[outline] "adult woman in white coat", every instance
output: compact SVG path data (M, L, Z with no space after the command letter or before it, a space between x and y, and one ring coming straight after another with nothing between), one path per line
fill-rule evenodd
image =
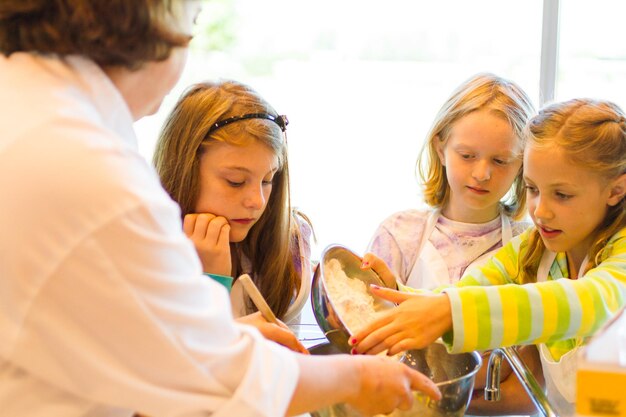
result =
M313 357L294 353L262 337L254 328L233 322L225 288L202 277L200 263L191 242L183 235L178 206L165 194L151 165L138 154L132 122L157 110L163 98L180 77L198 3L193 1L61 0L5 0L0 3L0 203L0 408L3 416L131 416L134 412L154 416L275 416L295 414L344 400L369 413L382 412L411 403L410 389L422 389L437 397L435 386L423 376L399 364L377 358Z

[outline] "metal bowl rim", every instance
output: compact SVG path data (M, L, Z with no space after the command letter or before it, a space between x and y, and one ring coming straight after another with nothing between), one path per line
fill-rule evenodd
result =
M462 376L444 381L438 382L434 384L439 387L446 385L450 385L458 381L464 380L474 376L478 372L482 365L482 358L477 351L473 351L469 352L462 352L449 355L456 355L469 354L477 359L476 365L475 365L474 369ZM437 341L432 344L443 344L441 341Z
M324 273L324 265L328 252L334 249L342 250L348 253L355 258L362 261L362 258L349 248L340 244L329 244L322 252L318 268L319 268L319 275L318 279L320 279L326 295L334 311L337 312L337 310L327 288ZM369 272L372 277L382 288L386 286L378 274L374 270L370 269L369 271L364 271L365 274ZM353 334L348 329L342 318L338 314L337 316L342 326L342 330L351 336Z

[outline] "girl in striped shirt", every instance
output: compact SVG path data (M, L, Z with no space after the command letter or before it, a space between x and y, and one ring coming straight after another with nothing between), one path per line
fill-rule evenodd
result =
M377 320L353 336L354 353L377 353L388 348L391 355L407 349L425 347L441 336L451 352L478 350L521 344L535 344L539 347L550 400L554 402L559 416L573 415L575 398L575 353L581 345L626 303L626 217L624 210L626 187L626 118L623 111L613 103L586 99L578 99L546 106L527 126L528 143L524 153L524 173L529 211L535 227L514 238L484 265L469 270L456 285L431 294L411 294L375 287L372 293L401 304L392 312ZM390 281L388 269L381 274ZM383 265L371 265L380 272Z

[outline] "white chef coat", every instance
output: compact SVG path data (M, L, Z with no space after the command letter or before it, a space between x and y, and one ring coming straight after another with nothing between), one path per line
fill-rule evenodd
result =
M283 416L293 392L299 372L294 354L279 345L264 340L256 329L233 322L226 289L201 275L201 266L192 243L183 235L178 206L165 194L153 169L138 153L130 111L119 92L97 65L78 56L64 59L15 52L10 58L0 57L0 297L0 417L99 416L129 416L135 411L151 416Z

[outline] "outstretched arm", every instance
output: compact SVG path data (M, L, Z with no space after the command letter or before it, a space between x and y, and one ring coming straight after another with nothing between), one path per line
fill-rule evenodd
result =
M375 295L399 304L398 307L389 311L365 327L351 338L350 342L354 347L356 353L378 354L388 348L388 355L394 355L405 350L426 347L452 328L452 318L449 301L446 294L424 293L405 293L389 289L372 286L371 291Z
M370 415L388 413L397 408L405 410L410 408L414 399L412 391L421 391L436 400L440 398L440 394L435 384L424 375L399 362L384 357L368 356L331 355L322 357L318 356L305 356L299 355L300 377L288 410L288 415L297 415L307 411L318 409L335 403L346 402L365 414Z

